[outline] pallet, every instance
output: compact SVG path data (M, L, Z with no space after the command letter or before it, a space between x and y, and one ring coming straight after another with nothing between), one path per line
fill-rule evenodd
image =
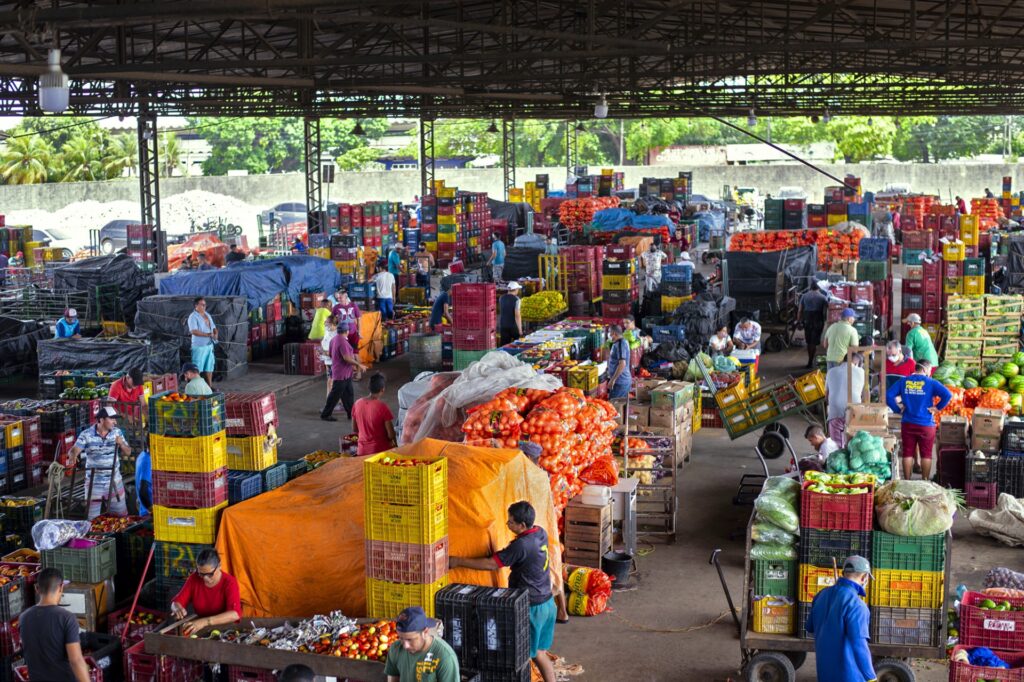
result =
M604 506L586 505L576 501L571 501L565 511L565 526L563 544L565 548L564 561L572 565L600 568L602 556L611 550L613 539L612 506L610 502Z

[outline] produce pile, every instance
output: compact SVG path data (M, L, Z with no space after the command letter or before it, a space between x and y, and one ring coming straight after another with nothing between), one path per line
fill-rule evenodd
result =
M749 232L740 232L732 235L728 247L728 251L763 252L781 251L803 246L818 246L818 266L827 270L834 260L855 260L859 258L859 242L867 234L857 229L847 232L831 229L808 229L806 230L780 230Z
M567 310L567 304L561 292L555 291L542 291L522 299L520 309L522 320L535 322L549 319Z
M303 456L308 469L315 469L329 462L345 456L338 452L322 450L318 450Z
M863 473L853 473L843 474L809 471L804 474L805 482L811 483L804 490L813 493L835 495L853 495L866 494L872 491L872 487L876 482L876 478L873 474Z
M865 431L859 431L848 443L846 447L835 451L829 455L826 465L826 471L831 474L839 474L860 473L873 474L881 481L888 481L891 477L890 453L886 451L882 438L872 435Z
M565 579L565 583L570 589L568 600L567 609L570 614L578 616L593 616L604 612L607 608L607 601L612 591L612 578L599 569L581 567L571 571Z
M881 528L894 535L907 536L927 536L946 532L952 527L954 514L962 502L959 493L929 481L914 480L906 481L890 481L876 490L874 500L876 517Z
M619 197L591 197L566 200L559 205L559 222L572 231L581 231L584 227L592 222L595 213L604 209L618 207L620 202Z
M103 514L93 519L90 533L95 534L108 534L122 532L143 520L143 516L130 516L120 517L109 514Z
M963 416L970 420L973 416L974 409L978 407L994 409L1000 409L1009 414L1019 415L1024 413L1024 376L1020 373L1024 365L1024 352L1017 352L1009 362L993 364L989 368L989 373L983 376L976 370L965 370L961 367L952 363L942 362L932 377L947 386L954 395L945 408L936 415L936 424L943 415Z
M334 656L358 660L382 661L386 658L388 649L398 638L394 622L382 620L361 624L345 616L338 610L327 616L317 615L294 624L288 623L272 629L260 627L250 631L236 630L211 630L208 639L294 652Z
M95 387L74 387L65 389L58 397L62 400L89 400L106 398L108 394L108 386L102 385Z
M560 515L570 499L581 491L585 484L614 485L618 482L618 470L612 456L613 432L617 424L615 408L606 401L587 397L579 389L563 387L554 392L542 390L510 387L499 392L489 401L467 410L468 416L462 427L467 444L489 447L497 442L507 447L515 447L521 439L535 443L543 449L537 464L548 473L555 507Z
M755 501L755 521L751 531L753 543L750 554L750 559L761 560L797 560L796 544L799 538L799 506L800 485L795 479L784 477L771 477L765 480L761 493Z

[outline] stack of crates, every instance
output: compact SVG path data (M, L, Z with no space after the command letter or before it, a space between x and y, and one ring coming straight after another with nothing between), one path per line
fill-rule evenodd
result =
M801 637L810 638L804 627L814 598L819 592L835 583L836 566L841 573L843 560L849 555L861 555L871 562L874 484L849 485L851 489L867 489L866 492L845 495L816 493L808 489L810 482L804 482L800 499L800 540L797 594L799 605L799 626L796 633Z
M942 261L930 257L925 259L917 258L910 264L906 264L902 287L902 316L904 320L910 313L916 313L921 316L923 324L935 340L942 318ZM909 328L904 323L900 338L904 338ZM905 258L907 251L906 242L904 242L903 253Z
M60 568L65 580L71 581L65 588L64 600L74 605L80 602L73 595L78 594L101 594L113 596L114 592L113 578L117 568L116 541L110 536L78 541L80 545L71 546L75 541L64 546L40 552L40 563L43 568ZM81 628L88 631L97 632L105 628L105 617L110 608L95 608L74 612Z
M983 300L958 296L950 296L946 302L946 309L948 337L945 348L945 360L957 364L967 370L980 370L984 353L986 333Z
M604 269L605 257L603 246L572 245L563 247L560 251L566 258L569 271L568 284L570 292L583 291L585 301L592 302L600 298L602 291L602 277L605 273Z
M859 243L859 257L857 269L857 279L863 281L879 281L886 280L889 275L890 243L887 238L863 238Z
M331 259L339 273L343 275L355 276L360 260L360 243L355 235L347 234L335 234L330 236L329 248ZM351 216L350 210L345 215Z
M606 247L606 258L602 267L602 306L603 316L607 318L621 318L633 312L633 302L638 300L637 267L637 255L633 245L614 244ZM613 275L606 274L611 266Z
M126 224L127 254L142 268L148 270L155 269L157 248L155 231L153 225L147 224Z
M847 221L847 209L845 203L842 199L836 200L834 196L830 197L826 195L825 207L826 217L826 227L832 227Z
M874 643L934 647L942 644L946 615L942 609L944 600L945 534L912 537L898 536L877 529L873 534L871 555L872 579L869 584L869 605L871 609L871 638Z
M0 467L4 472L3 476L5 485L0 486L0 493L15 493L27 487L24 427L21 417L6 417L0 416Z
M807 223L809 228L823 228L828 227L826 207L824 203L819 204L807 204Z
M529 595L526 589L497 588L463 584L452 584L439 591L433 605L436 617L443 623L443 637L455 652L462 667L479 671L481 682L528 682L531 678L530 650Z
M288 480L288 465L278 461L278 439L276 432L279 420L275 394L271 392L261 393L229 393L225 395L225 422L227 438L226 451L228 474L228 499L232 504L281 486Z
M367 616L392 619L407 606L420 605L432 616L436 592L448 584L448 460L443 457L427 458L387 452L367 458L364 463L364 514L365 528Z
M764 225L766 230L783 230L785 214L785 200L781 199L766 199L764 205Z
M984 299L984 328L985 342L983 352L983 364L988 364L994 362L1005 363L1020 349L1021 320L1024 315L1024 296L985 294Z
M453 361L453 370L463 370L471 363L478 360L489 351L496 348L497 312L496 286L492 283L456 283L451 288Z
M149 398L149 436L153 478L153 502L154 532L158 557L167 543L212 546L215 542L220 513L228 505L227 456L227 433L225 427L225 401L222 393L190 398L184 402L170 399L171 393L161 393ZM157 572L157 592L163 608L180 586L162 571L158 561Z
M692 287L693 263L684 261L679 263L662 266L662 273L659 291L663 301L667 299L670 305L678 299L687 300L692 297ZM665 310L663 306L663 313L672 313L675 309Z
M783 229L788 230L799 230L806 229L808 225L808 217L807 204L805 199L784 199Z

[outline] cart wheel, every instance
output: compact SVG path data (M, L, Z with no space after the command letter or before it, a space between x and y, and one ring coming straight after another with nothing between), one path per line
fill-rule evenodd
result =
M902 660L886 658L875 662L875 666L876 678L878 682L915 682L916 678L915 674L909 665Z
M775 353L783 351L786 345L784 340L779 334L771 334L765 341L765 351Z
M783 436L783 438L789 439L791 434L787 426L780 422L775 422L765 427L764 432L777 432Z
M771 432L765 431L758 440L758 446L762 454L765 459L773 460L783 455L786 448L785 443L786 439L778 432Z
M801 651L787 651L785 654L792 664L794 669L798 671L805 662L807 657L807 652Z
M751 658L744 670L744 679L748 682L796 682L796 670L787 656L778 652L762 652Z

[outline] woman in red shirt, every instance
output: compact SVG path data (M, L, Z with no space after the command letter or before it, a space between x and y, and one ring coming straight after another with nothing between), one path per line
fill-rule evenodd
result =
M387 404L381 399L385 389L385 380L382 374L376 373L370 377L369 385L370 395L356 401L352 409L352 425L358 437L357 455L361 456L374 454L388 450L396 445L396 439L393 421L394 416Z
M240 621L241 611L239 587L236 579L222 570L218 553L213 549L203 549L196 558L196 571L189 576L181 590L172 600L171 609L174 616L180 619L186 617L188 605L192 606L197 618L184 626L182 633L186 636L208 627Z

